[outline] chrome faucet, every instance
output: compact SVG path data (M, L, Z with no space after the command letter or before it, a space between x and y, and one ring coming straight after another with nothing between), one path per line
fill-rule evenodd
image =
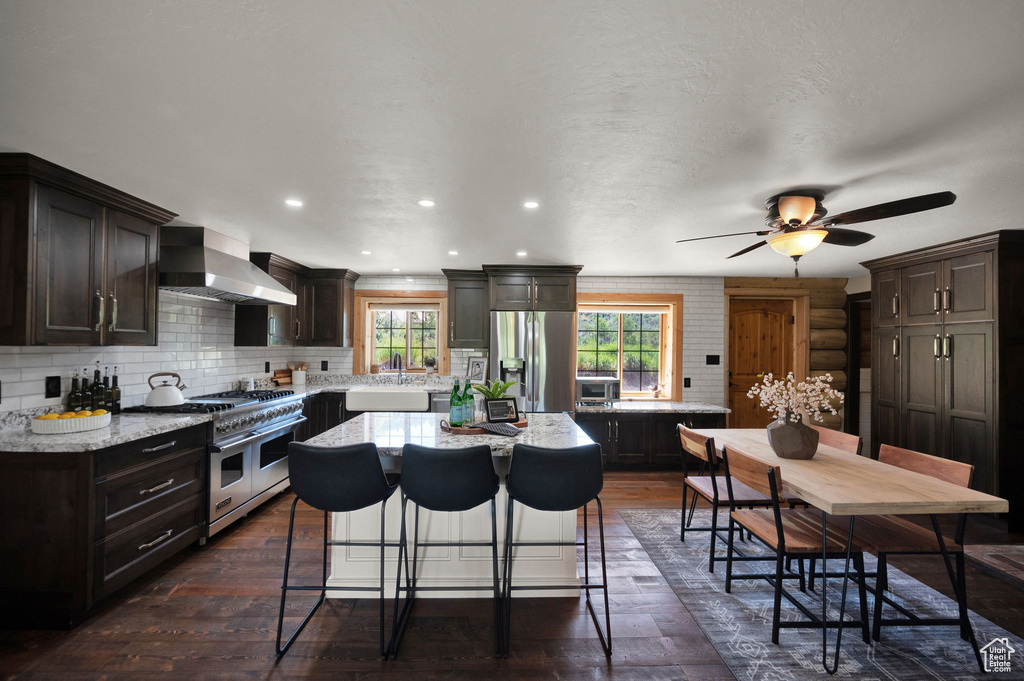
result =
M396 352L392 359L392 366L398 368L399 381L399 385L404 384L404 380L403 361L402 357L400 353Z

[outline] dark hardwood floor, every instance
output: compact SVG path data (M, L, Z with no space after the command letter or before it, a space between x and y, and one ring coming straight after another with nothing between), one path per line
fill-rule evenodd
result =
M676 508L679 502L679 474L614 472L606 474L604 500L615 655L606 660L581 599L521 599L513 610L511 658L492 660L491 610L486 600L421 600L411 620L398 659L384 663L377 659L376 601L330 600L317 614L285 658L276 662L273 648L290 494L285 493L203 547L188 551L158 573L127 588L96 615L72 631L0 631L0 678L25 680L62 679L179 679L191 681L265 679L536 679L681 679L710 681L734 677L618 515L618 508ZM968 577L971 609L1017 634L1024 635L1024 592L971 568ZM296 560L315 566L318 556L320 515L301 504L297 527ZM951 591L941 564L928 558L892 560L894 564L948 595ZM970 543L998 543L1013 540L997 520L975 519L969 527ZM299 599L289 609L289 626L295 626L308 601ZM295 576L314 578L318 568L300 568Z

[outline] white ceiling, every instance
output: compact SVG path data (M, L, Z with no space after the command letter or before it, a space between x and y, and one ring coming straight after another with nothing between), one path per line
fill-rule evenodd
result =
M1024 202L1024 3L1016 0L834 0L621 0L614 2L551 0L90 0L0 0L0 150L31 152L179 213L184 222L202 224L312 266L350 267L361 273L435 273L441 268L517 261L515 250L525 249L532 264L584 264L583 274L719 275L791 275L791 262L766 248L726 262L725 257L758 237L737 237L676 246L675 239L762 228L764 198L800 184L832 188L825 202L831 213L947 189L960 197L952 207L856 226L879 236L857 249L824 245L800 262L803 276L855 275L859 261L973 234L1019 226ZM298 211L283 205L293 195L306 202ZM424 196L439 202L432 210L415 205ZM532 213L521 206L530 198L542 202Z

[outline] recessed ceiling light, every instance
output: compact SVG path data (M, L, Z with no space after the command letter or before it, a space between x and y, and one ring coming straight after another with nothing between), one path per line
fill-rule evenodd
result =
M392 271L395 272L401 272L401 269L399 268L393 268Z
M406 280L408 282L413 282L414 280L413 278L409 277L407 277Z
M286 199L285 202L288 205L294 207L301 207L303 204L303 202L297 199Z
M454 250L449 250L448 253L450 255L458 255L458 251Z
M372 254L372 252L368 250L362 250L361 253L363 255L368 255Z
M534 209L539 207L539 202L535 201L526 201L523 205L525 209L526 208L530 209Z
M515 254L520 257L525 257L527 254L527 252L525 251L519 251Z
M421 199L417 201L418 205L422 207L433 207L437 204L434 200L428 199Z

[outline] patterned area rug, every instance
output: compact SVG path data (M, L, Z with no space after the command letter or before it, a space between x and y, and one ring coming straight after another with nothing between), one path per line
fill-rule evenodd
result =
M775 681L829 678L821 663L821 631L814 629L782 629L778 647L770 642L774 590L765 580L745 580L733 583L731 595L724 592L725 563L715 565L716 574L708 573L708 533L697 533L683 545L679 540L679 511L635 509L619 509L620 514L681 601L688 608L738 679L745 681ZM1004 637L1015 652L1010 657L1012 672L994 675L980 673L970 644L960 639L957 627L883 627L881 642L870 646L862 642L860 629L844 629L839 669L835 678L898 681L1024 678L1024 641L973 613L971 619L980 646ZM956 617L956 603L890 566L890 584L895 600L922 617ZM821 613L820 587L801 595L794 579L787 586L812 612ZM827 584L831 618L836 618L842 580L833 577ZM782 620L802 620L804 615L783 598ZM737 564L733 573L764 572L768 562ZM847 607L847 619L857 614L856 588L851 581ZM699 527L709 525L710 509L698 510L693 523ZM739 543L749 554L759 553L756 542ZM874 557L865 555L866 570L874 571ZM829 571L839 570L840 561L829 561ZM829 632L830 651L834 647L835 630ZM883 616L893 617L896 613L888 607ZM869 614L874 599L868 594Z

